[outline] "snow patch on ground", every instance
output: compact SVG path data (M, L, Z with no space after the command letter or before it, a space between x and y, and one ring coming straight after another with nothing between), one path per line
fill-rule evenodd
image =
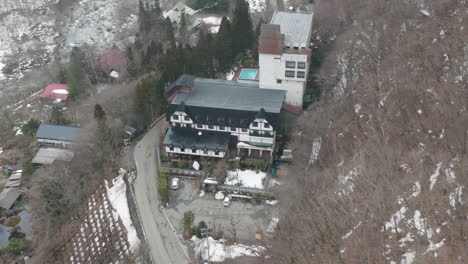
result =
M359 112L361 109L361 105L359 104L358 104L354 105L354 107L355 113L359 113Z
M266 232L271 233L273 233L275 230L279 222L279 218L273 217L271 221L267 227L266 230Z
M453 170L454 166L454 162L458 161L456 159L450 163L449 167L445 169L446 178L448 183L453 186L452 190L450 194L449 193L450 205L455 209L458 203L462 205L462 196L463 186L459 185L456 181L456 176Z
M442 162L438 162L440 163L436 164L436 168L434 174L430 176L430 190L432 190L440 174L440 170L442 165Z
M354 168L347 173L349 174L343 175L339 175L338 178L338 185L339 193L337 194L347 196L351 194L353 192L354 188L354 178L359 175L359 171L358 168Z
M415 252L413 251L410 251L406 252L406 253L402 255L402 259L400 263L403 264L412 264L415 258Z
M105 183L108 196L112 206L114 209L112 212L114 216L118 215L120 218L127 231L127 236L131 251L135 252L138 247L140 242L138 237L134 226L131 219L127 200L126 191L127 187L123 179L123 175L120 175L113 180L113 186L109 187L107 180Z
M307 167L307 169L317 161L319 154L321 146L321 137L316 137L318 138L315 138L312 144L312 148L310 158Z
M362 223L360 220L359 223L354 227L353 228L353 229L349 231L349 232L342 236L342 239L346 239L352 235L353 231L355 231L358 227L359 229L359 227Z
M193 236L191 240L195 242L195 250L196 256L200 256L204 261L221 262L225 261L227 259L239 257L244 256L260 256L261 252L265 251L265 248L261 246L249 246L240 244L236 244L228 246L224 245L224 240L215 240L211 237L199 239Z
M232 185L246 187L262 189L264 188L264 180L266 176L266 173L261 171L257 173L256 171L248 170L244 170L237 169L239 170L231 171L227 171L228 175L225 181L226 186L227 185Z

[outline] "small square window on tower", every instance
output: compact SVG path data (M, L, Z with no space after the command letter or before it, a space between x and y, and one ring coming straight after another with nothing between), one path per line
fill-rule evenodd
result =
M295 68L296 66L296 62L294 61L286 61L286 68Z
M297 74L297 78L305 78L305 72L303 71L298 71Z
M277 79L276 82L277 84L281 84L282 82L282 80L281 79Z
M301 69L305 69L306 67L306 63L304 62L298 62L298 68Z
M285 72L285 77L295 77L295 71L291 71L287 70Z

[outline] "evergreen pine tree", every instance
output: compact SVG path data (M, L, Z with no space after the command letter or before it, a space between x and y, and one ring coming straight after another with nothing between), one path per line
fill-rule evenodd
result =
M179 34L180 42L183 46L184 45L187 43L188 40L187 37L187 25L186 16L184 12L182 12L181 17L180 25L179 30Z
M71 123L64 115L61 108L58 106L54 106L52 109L49 119L49 123L54 124L67 125Z
M165 21L164 19L164 24L163 29L165 30L164 35L165 40L169 41L170 42L175 42L173 26L172 27L172 23L169 17L166 17Z
M106 114L103 109L101 105L99 104L95 104L94 113L94 119L99 122L105 121L106 119Z
M249 49L252 49L254 42L254 35L251 18L249 12L249 7L248 3L244 0L236 0L236 6L233 13L232 23L231 25L232 31L232 35L233 51L234 57L242 53Z
M143 2L141 0L139 1L138 23L138 32L139 30L140 34L144 34L147 30L148 22L148 15L144 6Z
M67 83L69 86L69 97L73 98L82 93L84 89L83 88L83 79L86 77L82 67L83 65L83 55L78 47L73 47L70 58L70 62L69 69L67 76Z
M223 72L227 70L232 63L233 59L232 50L232 45L231 26L230 22L227 17L224 16L222 19L219 31L216 36L215 51L219 64L219 69Z
M261 32L261 25L265 23L264 22L262 17L257 25L255 32L254 46L252 51L252 55L256 62L257 61L258 63L258 51L259 39Z

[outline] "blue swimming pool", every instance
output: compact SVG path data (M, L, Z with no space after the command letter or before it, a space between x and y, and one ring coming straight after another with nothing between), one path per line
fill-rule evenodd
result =
M258 70L254 69L242 69L241 73L239 77L239 79L250 80L256 80L257 74L258 74Z

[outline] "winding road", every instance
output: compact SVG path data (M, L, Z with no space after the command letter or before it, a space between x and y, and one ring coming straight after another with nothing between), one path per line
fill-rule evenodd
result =
M137 170L137 176L134 185L135 197L142 224L153 260L157 264L190 264L190 258L185 247L180 241L177 234L169 222L160 206L159 198L157 190L157 173L158 165L156 159L156 147L159 142L160 135L163 131L165 122L162 120L150 130L137 144L134 151L134 158Z

